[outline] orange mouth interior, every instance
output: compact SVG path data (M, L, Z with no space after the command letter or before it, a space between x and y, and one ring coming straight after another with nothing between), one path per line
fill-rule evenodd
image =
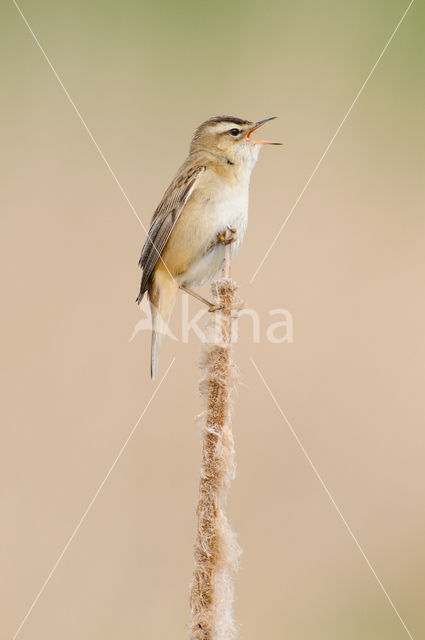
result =
M256 124L252 129L248 131L245 137L246 140L256 144L265 145L281 145L282 143L277 142L273 142L265 140L259 140L251 139L251 134L256 130L265 124L266 120Z

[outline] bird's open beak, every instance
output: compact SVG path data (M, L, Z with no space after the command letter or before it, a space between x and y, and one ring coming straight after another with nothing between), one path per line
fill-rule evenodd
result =
M277 117L271 117L257 122L254 127L250 129L247 133L245 137L245 139L256 144L267 145L280 145L283 143L276 142L272 142L265 140L254 140L250 137L253 132L267 122L276 118Z

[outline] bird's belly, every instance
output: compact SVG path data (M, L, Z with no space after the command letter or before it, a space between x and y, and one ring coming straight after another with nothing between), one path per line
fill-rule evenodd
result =
M212 281L219 272L222 267L224 258L224 245L215 245L201 257L192 263L187 271L179 276L178 279L179 284L183 285L189 288L194 288L202 286Z
M196 228L192 229L188 228L187 240L193 241L197 249L186 271L178 276L179 284L192 288L202 286L212 281L222 268L224 257L224 245L217 241L217 236L225 231L229 227L235 230L234 240L231 244L231 257L235 255L242 243L248 221L248 192L235 194L230 197L225 192L222 198L214 201L206 200L198 218Z

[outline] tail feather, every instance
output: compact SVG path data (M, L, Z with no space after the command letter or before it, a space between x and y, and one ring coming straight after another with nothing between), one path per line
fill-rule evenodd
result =
M153 328L152 332L151 347L151 368L150 370L151 374L151 378L154 379L157 377L158 370L159 350L160 345L158 338L158 333Z
M159 352L163 339L164 334L167 332L169 320L174 306L177 287L177 283L168 274L164 274L161 270L157 269L152 281L152 285L149 290L149 296L152 319L151 360L151 378L156 378L158 372Z
M151 369L150 367L151 378L153 379L157 378L159 357L159 351L162 343L163 335L162 331L164 328L164 322L157 307L151 302L152 327L151 342Z

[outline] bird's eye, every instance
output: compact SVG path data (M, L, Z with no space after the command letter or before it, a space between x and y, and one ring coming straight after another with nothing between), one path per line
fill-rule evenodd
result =
M231 135L236 137L238 134L239 136L240 130L236 128L232 128L229 132Z

